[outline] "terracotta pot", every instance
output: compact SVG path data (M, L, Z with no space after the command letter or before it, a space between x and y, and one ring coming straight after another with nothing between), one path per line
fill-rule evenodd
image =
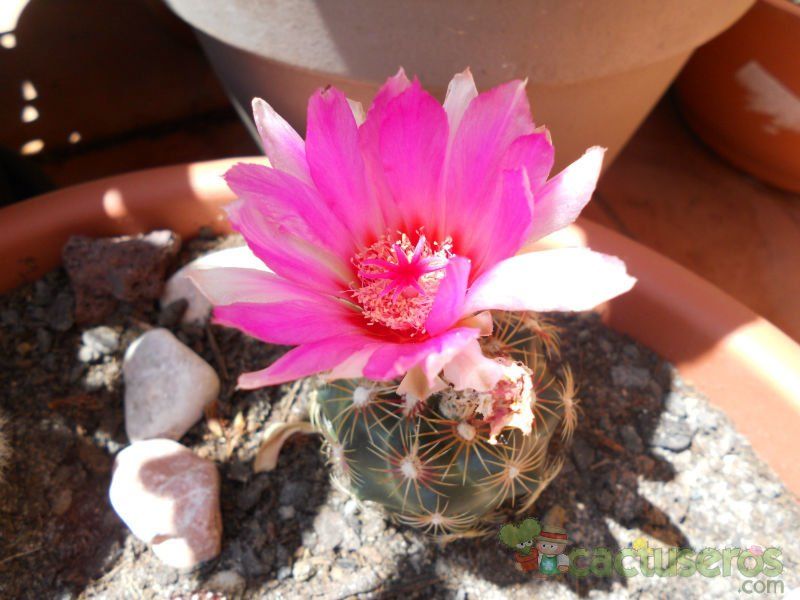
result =
M800 193L800 7L787 0L760 0L742 19L726 32L698 50L689 62L678 80L676 88L681 109L686 119L699 136L721 155L740 168L774 185Z
M587 147L600 144L609 148L605 164L609 164L680 70L694 49L736 21L754 0L608 0L602 3L561 0L516 0L500 3L478 0L375 2L368 0L339 0L335 2L304 0L263 2L259 0L164 0L195 29L215 69L244 118L249 125L249 103L254 96L264 97L298 129L304 130L306 100L316 88L330 83L342 88L349 95L367 105L381 82L402 64L410 74L418 74L424 85L442 98L451 75L470 65L481 89L518 77L529 79L528 89L536 121L548 125L558 143L557 168L577 158Z
M639 281L633 291L604 306L603 315L611 326L628 334L674 363L686 378L694 383L729 415L738 428L795 493L800 495L800 462L796 461L797 433L800 429L800 347L781 331L710 284L671 261L621 235L587 221L582 222L543 241L542 246L584 245L622 257ZM59 264L61 247L71 234L105 236L167 227L189 237L205 224L225 232L226 224L221 207L233 198L219 175L238 160L259 161L259 157L182 165L131 173L60 190L0 210L0 257L0 292L8 290L25 281L37 278Z

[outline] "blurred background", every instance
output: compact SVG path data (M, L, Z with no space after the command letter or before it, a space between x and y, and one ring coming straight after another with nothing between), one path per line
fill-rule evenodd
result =
M247 106L252 95L262 95L302 132L306 98L314 88L331 83L367 104L380 82L402 65L441 97L452 74L470 65L480 89L517 77L528 77L534 118L553 132L559 169L596 143L609 148L606 170L585 216L650 246L717 285L800 340L800 6L790 0L689 0L685 1L615 0L596 4L558 1L369 2L365 0L275 2L183 0L2 0L0 16L0 203L7 204L53 189L119 173L170 164L260 153L248 127Z

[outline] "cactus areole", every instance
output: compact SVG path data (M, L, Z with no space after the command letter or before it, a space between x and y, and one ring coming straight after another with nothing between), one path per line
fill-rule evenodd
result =
M239 387L250 389L313 376L312 421L323 436L336 478L360 499L380 502L399 520L439 535L473 534L486 514L506 502L527 508L558 469L559 461L547 458L548 442L556 430L568 439L576 423L574 382L569 371L550 372L547 358L557 353L557 335L535 314L546 310L587 310L630 289L634 283L621 260L580 248L524 252L531 242L571 224L590 199L598 178L604 149L594 147L560 173L550 178L554 151L548 131L533 124L523 81L513 81L479 94L468 69L452 78L443 106L401 70L384 84L367 112L332 86L318 91L310 98L305 142L263 99L253 101L255 119L270 165L238 164L225 173L226 181L238 198L228 209L229 220L271 272L238 268L199 270L192 277L214 306L214 320L270 343L297 346L263 370L240 375Z

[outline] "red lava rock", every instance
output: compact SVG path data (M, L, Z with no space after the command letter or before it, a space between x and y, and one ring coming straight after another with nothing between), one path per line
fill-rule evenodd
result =
M63 262L75 294L75 320L81 323L99 322L113 313L119 301L134 303L158 299L161 295L168 268L180 249L180 237L170 230L159 230L142 235L95 239L84 236L72 236L65 245L62 251Z

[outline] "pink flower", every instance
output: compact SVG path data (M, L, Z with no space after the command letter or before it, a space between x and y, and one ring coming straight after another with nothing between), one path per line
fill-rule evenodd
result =
M503 374L497 363L482 354L477 338L490 332L489 310L531 311L586 310L630 289L634 282L619 259L577 248L518 254L522 246L570 224L590 199L599 174L604 150L596 147L549 181L554 154L548 131L533 124L523 82L512 81L478 95L469 70L453 78L443 106L401 71L382 86L366 116L336 88L319 89L309 100L306 142L264 100L253 101L255 118L271 166L236 164L224 177L239 199L229 209L230 222L273 273L244 269L219 269L195 273L194 279L215 306L214 319L266 342L297 346L267 368L240 376L239 387L252 388L281 383L312 374L390 380L411 372L403 387L422 395L441 386L441 372L458 389L491 390Z

